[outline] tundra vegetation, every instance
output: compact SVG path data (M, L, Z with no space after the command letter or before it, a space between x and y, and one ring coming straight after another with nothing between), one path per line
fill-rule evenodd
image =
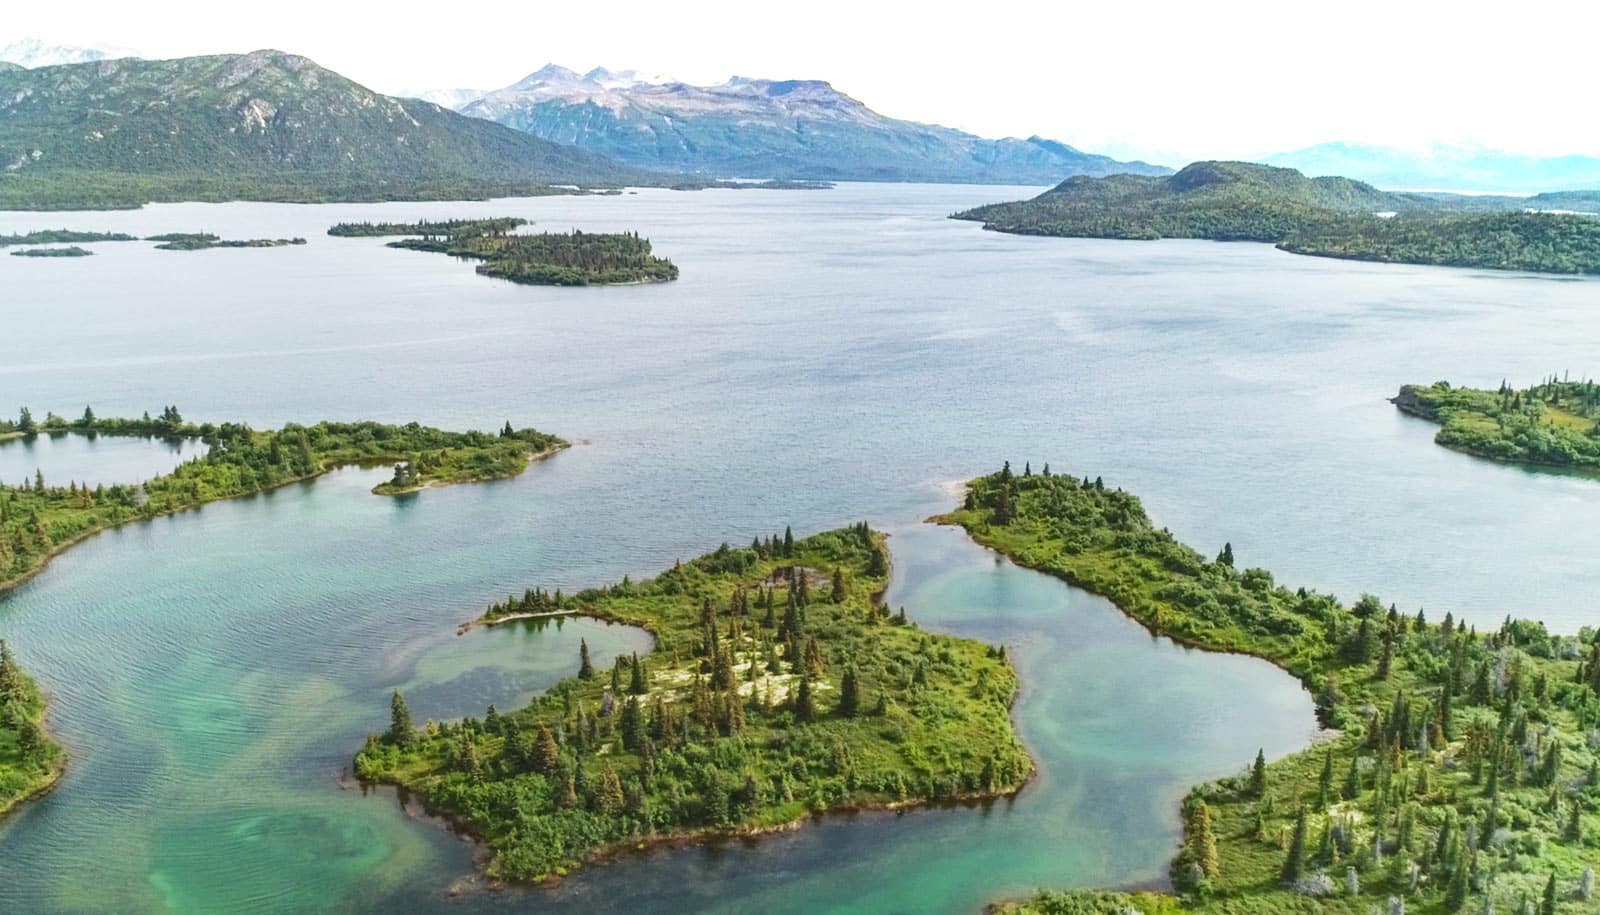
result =
M1554 375L1526 389L1514 389L1503 381L1497 391L1453 387L1444 380L1425 387L1406 385L1392 401L1402 411L1437 423L1442 427L1434 438L1438 444L1473 455L1511 463L1577 468L1588 472L1600 471L1600 386L1591 380L1560 380Z
M657 640L653 652L605 662L582 645L571 676L521 710L417 725L400 693L391 696L389 729L370 737L354 762L364 781L399 785L482 840L491 854L486 869L493 878L539 882L608 850L674 837L761 832L793 824L816 812L995 796L1018 789L1033 769L1008 716L1018 681L1003 650L965 639L927 633L878 603L890 570L882 536L861 524L796 540L791 533L756 539L748 548L723 547L644 582L629 581L572 594L533 589L487 608L486 622L523 615L574 613L646 628Z
M943 519L1018 562L1107 597L1152 632L1201 649L1250 654L1268 660L1299 679L1312 694L1327 739L1284 759L1269 761L1253 748L1240 747L1241 773L1194 787L1183 803L1184 835L1171 867L1172 893L1132 896L1084 891L1043 893L1008 910L1053 915L1112 912L1295 913L1590 913L1600 844L1600 635L1590 628L1570 637L1552 634L1539 623L1508 618L1496 631L1481 632L1452 618L1407 612L1368 593L1348 607L1329 594L1278 585L1268 570L1242 567L1230 544L1209 559L1152 524L1136 497L1103 483L1007 467L971 482L964 506Z

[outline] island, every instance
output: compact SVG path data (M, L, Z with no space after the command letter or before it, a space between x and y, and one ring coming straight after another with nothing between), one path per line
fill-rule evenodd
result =
M1014 473L1010 466L970 482L963 507L941 518L1014 561L1108 598L1152 633L1198 649L1256 655L1294 675L1312 693L1325 740L1279 761L1240 746L1240 774L1195 787L1182 804L1184 831L1171 871L1172 893L1046 892L1002 910L1050 915L1101 913L1388 913L1523 912L1533 902L1541 913L1591 913L1600 843L1600 754L1593 737L1600 722L1600 636L1591 628L1576 636L1555 636L1538 623L1508 618L1497 631L1480 632L1453 619L1408 614L1368 593L1348 607L1330 595L1279 585L1265 569L1244 567L1229 544L1210 560L1153 525L1137 498L1102 482L1030 470Z
M78 246L68 246L66 247L44 248L32 248L22 249L10 252L12 256L46 258L68 258L92 256L93 252Z
M1600 210L1600 194L1554 194L1531 198L1478 198L1459 195L1384 192L1364 183L1341 177L1309 178L1294 170L1242 162L1196 162L1170 176L1122 175L1071 178L1031 200L993 204L954 214L952 218L982 222L987 230L1014 234L1144 240L1171 238L1266 242L1292 253L1360 260L1573 274L1600 274L1600 217L1552 210L1577 195Z
M45 701L35 681L18 665L7 642L0 640L0 817L9 812L22 803L47 791L57 782L64 768L66 755L64 749L50 737L44 726Z
M1600 387L1592 380L1575 381L1551 377L1527 389L1517 390L1503 382L1496 391L1451 386L1446 380L1427 386L1405 385L1391 401L1400 411L1441 425L1434 439L1440 445L1480 457L1515 464L1572 469L1592 474L1600 473Z
M207 452L167 473L137 484L95 485L70 481L65 486L47 481L42 471L25 480L0 482L0 593L39 572L53 556L89 536L115 526L190 509L212 501L246 496L316 477L342 466L395 464L394 476L373 489L379 495L398 495L434 485L505 479L518 475L534 460L568 446L561 438L531 429L514 429L509 422L496 434L447 432L413 423L401 426L367 422L324 422L309 426L290 424L277 431L258 431L243 423L195 424L185 421L176 407L168 406L156 417L125 419L99 417L88 407L79 419L70 421L51 413L41 422L23 407L17 420L0 421L0 439L43 434L114 435L198 440Z
M438 253L485 262L476 267L478 274L525 284L569 286L618 285L665 282L677 279L679 270L670 260L653 256L650 242L635 233L587 233L577 230L566 233L516 234L512 230L526 224L526 220L513 218L423 221L415 224L371 223L339 223L328 230L336 237L415 236L388 243L388 247Z
M0 247L27 245L82 243L88 243L108 241L134 241L139 240L134 236L122 233L91 232L62 229L56 230L42 230L0 236Z
M150 236L144 240L159 242L155 247L159 250L190 251L217 248L265 248L303 245L307 243L305 238L279 239L271 239L225 240L214 234L208 233L168 233L160 235Z
M397 785L484 844L492 880L542 882L609 852L659 842L786 829L817 813L996 797L1018 790L1034 769L1008 716L1018 681L1004 650L961 638L924 632L879 602L890 572L884 538L863 523L797 540L788 531L680 563L653 579L565 594L534 589L487 608L483 622L556 614L576 614L645 628L657 642L646 656L620 657L610 669L592 662L585 642L573 663L574 674L522 709L508 713L489 707L483 717L416 725L401 693L392 695L388 730L371 736L355 758L355 773L365 782Z

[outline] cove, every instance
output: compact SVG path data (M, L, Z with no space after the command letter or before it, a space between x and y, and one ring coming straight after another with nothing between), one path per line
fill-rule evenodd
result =
M141 481L170 471L179 464L205 453L205 445L199 441L68 433L41 433L0 440L0 481L15 485L41 471L48 485L63 485L72 480L92 486Z

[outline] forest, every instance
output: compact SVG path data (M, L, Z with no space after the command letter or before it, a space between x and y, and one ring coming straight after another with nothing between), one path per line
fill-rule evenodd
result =
M628 284L676 280L679 269L669 260L653 256L650 242L635 233L585 233L575 229L569 233L515 234L512 230L527 223L521 218L428 220L412 224L374 223L342 223L331 227L328 234L343 237L412 236L388 243L388 247L445 254L455 257L485 261L476 268L479 274L526 284L572 286Z
M1301 226L1278 245L1290 253L1371 261L1514 270L1560 274L1600 274L1600 218L1573 214L1537 213L1492 213L1484 214L1401 214L1392 218L1352 217L1325 220Z
M1589 471L1600 470L1600 386L1591 380L1571 381L1552 376L1526 389L1514 389L1503 381L1496 391L1456 387L1443 380L1428 386L1405 385L1392 401L1403 412L1438 423L1441 428L1434 438L1438 444L1473 455L1511 463L1568 467Z
M0 639L0 816L9 811L18 804L48 789L59 778L66 754L44 728L45 702L36 684L17 663L8 644Z
M1372 261L1575 274L1600 273L1600 217L1506 209L1511 198L1494 198L1499 211L1480 211L1488 204L1480 198L1384 192L1363 183L1335 177L1308 178L1293 170L1239 162L1197 162L1168 177L1115 175L1102 178L1074 177L1030 200L994 204L955 214L953 218L983 222L986 229L1013 234L1145 240L1172 238L1267 242L1291 253Z
M27 245L100 242L105 241L134 241L138 239L134 236L122 233L88 232L63 229L56 230L39 230L0 236L0 247Z
M1368 593L1348 607L1333 596L1279 585L1268 570L1245 567L1228 543L1210 559L1154 526L1136 497L1104 483L1007 467L971 482L964 506L942 519L1018 562L1108 598L1153 633L1199 649L1256 655L1291 673L1311 692L1325 739L1284 759L1268 761L1256 748L1240 747L1239 773L1195 787L1182 803L1184 834L1171 867L1172 895L1049 891L1003 910L1048 915L1190 912L1238 915L1501 912L1567 915L1592 912L1600 839L1600 758L1594 737L1600 724L1600 635L1588 627L1576 636L1554 636L1539 623L1509 618L1494 632L1401 609Z
M861 524L796 540L791 532L755 539L748 548L723 547L644 582L629 581L569 595L534 588L489 607L484 620L570 613L641 627L655 635L656 649L643 656L593 659L585 642L572 660L574 674L522 709L445 722L415 723L401 693L391 696L388 730L370 736L354 762L361 780L402 786L486 844L491 878L533 882L566 872L608 849L707 834L752 834L789 825L821 811L998 796L1021 787L1033 764L1016 738L1008 712L1018 684L1004 650L957 637L929 634L879 603L890 569L883 537Z
M395 464L393 477L374 488L376 494L397 495L432 485L509 478L521 473L531 457L566 446L562 439L531 429L515 430L508 422L497 434L447 432L413 423L399 426L368 422L325 422L310 426L291 424L275 431L258 431L243 423L190 424L170 405L159 416L134 419L101 418L89 408L75 421L51 413L39 421L24 407L16 420L0 421L0 439L34 435L113 435L192 439L204 443L206 451L168 473L137 484L95 485L47 480L41 470L28 480L0 481L0 591L39 571L53 555L89 535L117 525L189 509L211 501L249 495L314 477L341 466Z

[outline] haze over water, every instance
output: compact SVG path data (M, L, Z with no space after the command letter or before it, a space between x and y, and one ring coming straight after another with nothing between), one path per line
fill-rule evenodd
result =
M436 489L395 501L366 493L381 471L343 471L310 485L109 532L72 550L0 605L0 630L53 696L52 722L74 757L58 790L0 826L0 910L345 909L418 901L438 909L759 906L766 912L851 904L861 911L964 911L1035 886L1159 881L1175 840L1177 799L1188 784L1305 744L1311 704L1290 679L1259 662L1182 651L1147 636L1104 602L993 559L957 534L917 524L952 501L937 484L1028 461L1136 491L1156 521L1204 552L1231 540L1241 563L1352 599L1362 592L1492 627L1509 611L1570 631L1597 621L1600 482L1484 463L1432 445L1433 426L1400 416L1383 400L1404 382L1527 383L1553 371L1586 372L1600 328L1595 282L1298 258L1263 245L1034 239L1000 235L942 218L969 205L1028 194L1022 189L847 185L825 192L718 191L462 203L312 206L184 204L98 214L0 214L0 233L58 226L131 232L210 231L230 238L307 236L307 247L174 253L135 243L96 245L93 259L0 259L0 310L15 356L0 368L0 408L135 416L174 403L193 421L415 420L448 428L537 425L578 445L512 482ZM579 636L608 657L648 645L641 633L594 623L453 635L489 601L533 585L572 588L655 573L679 558L793 525L804 533L865 518L894 531L895 600L926 626L1009 644L1027 685L1016 716L1043 774L1014 801L990 807L843 818L745 847L656 853L586 872L554 892L446 895L472 869L467 845L337 781L366 732L386 725L388 690L404 688L420 718L506 709L573 670ZM461 261L322 234L337 220L522 214L544 229L639 230L684 271L667 286L558 290L487 281ZM90 478L107 459L69 438L24 455L0 444L0 477ZM149 475L191 455L138 446L108 454L117 474Z

